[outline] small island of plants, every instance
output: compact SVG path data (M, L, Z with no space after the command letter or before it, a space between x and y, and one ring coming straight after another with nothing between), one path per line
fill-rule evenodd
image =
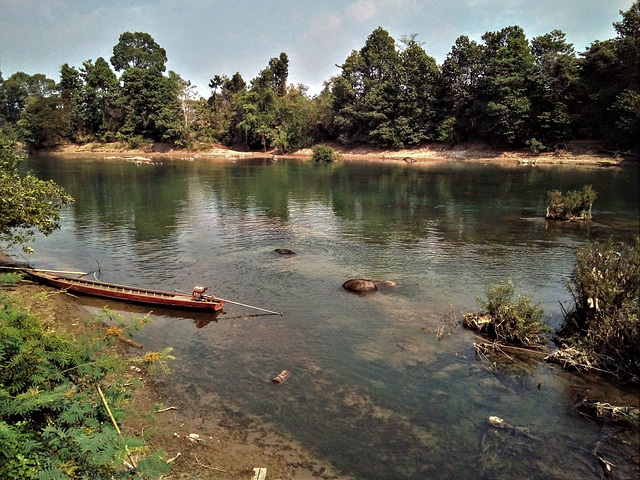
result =
M546 356L546 360L581 371L596 371L634 382L640 380L640 236L632 245L610 241L588 245L578 250L574 270L566 287L573 298L573 305L564 311L564 324L552 339L559 349ZM476 348L484 352L489 349L498 350L512 346L538 349L546 346L551 329L543 318L544 311L540 305L531 303L532 296L521 295L515 298L515 285L510 280L486 287L486 300L477 299L482 312L464 314L463 325L481 332L493 339L493 344L477 344Z

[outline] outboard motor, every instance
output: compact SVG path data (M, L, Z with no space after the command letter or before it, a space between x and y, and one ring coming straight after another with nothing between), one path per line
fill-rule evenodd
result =
M197 301L203 300L205 297L205 293L208 287L204 286L195 286L193 289L192 298Z

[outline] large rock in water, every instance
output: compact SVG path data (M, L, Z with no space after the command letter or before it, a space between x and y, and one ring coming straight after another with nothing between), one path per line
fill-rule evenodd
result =
M376 291L378 289L376 285L373 281L365 279L350 279L343 283L342 287L346 290L358 293L364 293Z

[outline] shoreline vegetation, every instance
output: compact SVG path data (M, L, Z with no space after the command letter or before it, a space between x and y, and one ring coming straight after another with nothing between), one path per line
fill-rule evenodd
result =
M217 144L243 151L307 156L311 147L328 142L347 160L353 156L376 155L410 162L435 158L480 158L554 161L566 156L582 155L569 145L578 142L595 142L611 155L638 155L640 83L638 73L638 28L640 16L640 0L636 0L614 25L615 38L594 41L584 52L578 52L559 29L530 39L518 24L485 33L478 42L460 34L444 61L438 64L413 34L396 40L381 26L372 31L359 50L353 50L338 67L340 72L326 81L321 92L312 96L305 85L289 83L289 56L283 51L248 81L238 72L212 72L208 92L198 92L192 83L167 67L167 52L147 32L123 32L113 48L113 57L85 61L81 66L61 65L59 81L38 73L15 72L5 80L0 74L0 134L24 143L32 151L48 151L70 143L81 149L120 142L143 152L156 151L155 144L177 145L189 152L221 156L224 149L211 148ZM589 154L598 157L600 149Z
M480 143L445 146L440 144L429 144L397 150L390 150L365 144L346 146L333 141L325 143L345 161L383 161L412 163L425 163L446 161L508 163L532 165L556 165L561 164L599 166L614 166L639 165L637 156L623 156L603 151L596 142L575 141L567 144L565 149L554 152L534 153L523 150L500 150ZM232 161L248 158L295 158L309 161L313 156L313 148L300 149L289 154L279 154L277 150L261 151L243 151L220 145L203 146L199 149L187 149L168 143L147 143L144 148L129 148L126 142L115 142L109 143L93 142L82 145L69 143L35 154L72 155L89 155L106 159L117 158L148 160L158 157L167 157L192 160L196 159L227 160Z

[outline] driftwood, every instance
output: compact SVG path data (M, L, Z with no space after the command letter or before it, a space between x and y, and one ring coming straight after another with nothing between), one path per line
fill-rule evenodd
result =
M591 401L587 398L586 394L580 396L577 402L574 406L579 412L587 416L605 420L615 423L623 423L635 426L640 426L640 409L633 406L615 406L608 403Z
M490 335L495 336L495 329L492 322L492 316L488 313L481 314L469 313L465 313L462 317L462 326L482 333L486 333Z
M569 211L565 208L564 204L548 206L546 210L545 218L551 220L574 221L584 221L590 219L589 215L584 210L580 210L580 212L576 215Z
M526 427L515 426L510 424L506 422L501 418L496 416L490 416L488 419L488 423L495 428L507 431L509 433L521 435L527 438L540 441L541 439L531 434L529 429Z
M122 342L130 346L138 349L142 349L143 345L129 338L122 335L118 335L117 338Z
M541 351L538 346L527 348L524 347L506 344L498 341L492 342L473 343L476 351L476 352L485 354L491 352L501 353L508 357L508 356L504 350L508 350L517 353L543 355L548 356L547 352Z
M578 349L571 347L567 347L556 351L544 358L545 361L558 364L567 370L572 369L580 372L595 371L616 376L615 372L613 372L599 368L591 363L590 356Z

